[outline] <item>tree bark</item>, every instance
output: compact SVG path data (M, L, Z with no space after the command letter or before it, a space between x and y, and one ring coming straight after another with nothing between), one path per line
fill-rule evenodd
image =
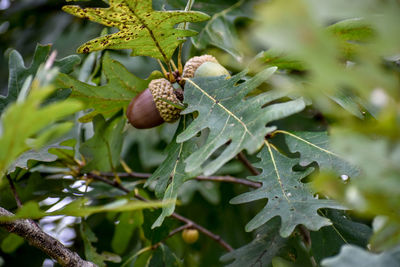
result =
M81 267L97 267L94 263L83 260L77 253L73 252L67 248L60 242L56 239L50 236L44 232L35 224L31 220L25 219L19 219L21 220L9 221L11 222L4 221L0 221L0 226L5 228L8 232L16 234L27 240L29 244L43 251L49 256L57 261L60 265L68 267L78 266ZM14 214L1 207L0 208L0 216L13 216Z

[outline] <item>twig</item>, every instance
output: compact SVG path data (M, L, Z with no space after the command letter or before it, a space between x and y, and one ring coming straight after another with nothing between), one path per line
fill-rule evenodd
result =
M174 212L171 216L172 217L180 221L185 223L186 225L190 225L190 227L196 229L209 237L214 240L218 243L225 249L228 251L232 251L233 249L230 245L223 240L220 236L215 234L211 232L205 228L199 225L193 221ZM105 183L117 188L126 193L130 193L130 190L115 181L112 181L108 179L94 173L88 173L87 176L94 179ZM140 200L145 202L148 201L148 200L136 193L135 193L134 197Z
M60 242L56 239L48 235L44 232L38 227L34 227L28 219L20 219L22 220L8 221L0 221L0 226L5 228L8 232L16 234L20 236L29 242L29 244L41 250L48 255L54 259L62 266L66 266L70 267L74 266L87 267L93 267L98 266L93 263L83 260L77 253L73 252L67 248ZM0 206L0 216L14 216L14 214L5 209Z
M308 229L304 226L302 225L298 225L298 229L301 236L305 245L308 249L310 249L312 244L310 233ZM314 257L314 256L311 255L310 258L311 263L313 267L314 267L318 266Z
M257 182L253 182L249 180L234 177L230 176L198 176L193 179L195 179L201 181L209 181L222 182L226 182L240 184L255 188L257 188L261 187L261 184ZM151 177L152 173L143 173L135 172L123 173L101 172L100 175L102 176L111 177L115 177L115 174L116 175L122 178L135 178L146 179L150 177Z
M169 238L182 231L188 228L192 227L192 225L190 224L187 224L183 225L171 231L165 239Z
M190 227L196 229L209 237L214 240L221 245L224 249L228 251L228 252L233 250L233 248L227 243L218 235L215 234L211 232L205 228L197 224L191 220L178 214L174 212L171 216L172 217L176 219L191 225Z
M152 174L150 173L130 172L126 172L124 173L116 173L119 177L124 178L130 178L128 177L135 178L146 179L150 177L151 177ZM110 177L114 177L115 175L115 173L111 172L100 172L100 175L103 176Z
M22 206L22 201L21 201L17 191L14 183L9 175L6 175L8 181L12 192L18 208L21 208ZM29 222L34 226L40 229L39 225L33 220L32 219L28 219Z
M261 187L261 183L255 182L249 180L238 178L233 177L229 176L198 176L194 179L202 181L228 182L245 185L250 187L257 188Z
M190 224L186 224L184 225L183 225L173 230L169 233L167 237L166 237L162 240L152 246L152 248L153 250L159 247L164 241L178 233L186 229L191 227L191 225Z
M10 176L8 175L6 175L7 178L12 192L15 200L18 207L18 208L22 207L22 203L17 192L14 184Z
M237 156L238 160L254 175L259 175L260 173L257 169L253 167L253 166L247 159L243 153L244 152L240 152Z

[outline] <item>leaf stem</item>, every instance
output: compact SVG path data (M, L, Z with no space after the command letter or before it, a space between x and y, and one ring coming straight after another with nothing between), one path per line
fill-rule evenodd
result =
M169 71L168 75L169 73L169 80L172 84L173 83L175 82L175 78L173 74L172 68L170 62L168 62L166 63Z
M178 68L179 76L181 76L183 72L182 56L182 52L183 44L180 44L178 50L178 61L177 59L178 64Z
M157 61L159 64L161 68L163 74L166 79L168 79L168 73L165 68L161 61L158 59L157 60Z
M172 66L174 71L177 71L178 70L173 60L171 58L170 62Z

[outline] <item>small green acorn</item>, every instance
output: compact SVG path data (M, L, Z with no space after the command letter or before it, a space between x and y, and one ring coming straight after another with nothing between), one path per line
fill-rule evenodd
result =
M182 237L185 243L189 244L193 244L194 243L198 240L199 234L198 230L194 229L184 229L182 233Z
M199 66L195 72L194 77L207 77L220 76L224 75L230 78L230 74L223 66L218 63L212 62L205 62Z
M216 58L210 55L203 55L201 56L197 56L190 59L185 64L182 76L183 78L204 77L208 77L226 75L230 78L230 73L221 65L219 63Z

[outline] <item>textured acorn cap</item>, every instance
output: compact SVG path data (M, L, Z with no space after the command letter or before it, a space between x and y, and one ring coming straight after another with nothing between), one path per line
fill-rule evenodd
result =
M174 89L171 83L165 78L157 79L151 81L149 85L149 89L153 97L153 99L162 119L167 122L173 122L179 119L181 109L177 108L174 106L167 103L164 99L172 103L180 104L179 100L174 93Z
M196 71L200 65L201 65L206 62L213 62L218 63L217 59L214 57L210 55L203 55L201 56L197 56L193 57L187 61L184 67L182 76L185 78L193 78Z

